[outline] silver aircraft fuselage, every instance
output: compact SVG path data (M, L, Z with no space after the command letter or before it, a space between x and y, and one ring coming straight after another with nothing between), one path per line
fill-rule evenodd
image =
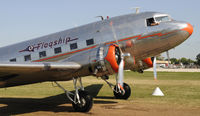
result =
M113 71L109 71L112 66L110 67L106 65L106 71L99 71L99 73L95 73L96 62L101 59L98 55L102 48L102 58L106 57L109 46L113 44L117 44L122 49L123 53L130 53L131 56L125 58L125 69L129 69L135 71L143 70L150 67L148 63L144 62L146 58L155 56L159 54L175 47L183 42L191 35L193 31L193 27L188 23L180 21L173 20L168 14L159 13L155 12L143 12L145 13L123 15L107 19L71 29L59 32L52 34L16 44L0 48L0 61L3 62L48 62L75 62L81 65L83 67L77 71L66 71L62 70L59 72L42 72L34 73L30 75L23 74L14 78L9 79L4 81L4 85L2 83L2 86L11 86L47 81L61 81L70 80L74 77L82 77L90 75L101 76L115 73ZM108 73L104 73L107 71ZM0 85L1 86L1 80Z

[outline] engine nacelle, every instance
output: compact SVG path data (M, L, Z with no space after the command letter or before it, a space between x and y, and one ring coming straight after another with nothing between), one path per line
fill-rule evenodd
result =
M81 64L82 68L78 71L77 76L85 76L93 74L94 76L101 77L106 75L110 75L115 73L118 72L119 64L121 60L121 53L118 46L114 44L112 45L101 45L87 51L78 53L71 56L62 61L65 62L70 62L68 61L76 62L80 64Z
M130 68L132 71L137 71L141 73L142 71L143 73L143 70L153 67L153 62L152 58L148 57L148 58L142 60L136 61L135 61L133 65L133 62Z
M118 46L114 44L113 45L105 46L100 46L97 51L96 56L98 57L90 57L93 58L97 58L95 59L94 59L90 62L91 66L91 70L92 69L94 73L93 74L97 76L101 76L108 75L118 72L119 64L121 60L121 53Z

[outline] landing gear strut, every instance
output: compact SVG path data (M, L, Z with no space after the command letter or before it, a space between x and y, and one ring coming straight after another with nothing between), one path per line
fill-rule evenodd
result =
M84 90L84 87L83 87L81 78L73 78L73 82L75 90L75 93L70 92L63 88L60 84L55 81L55 82L59 88L60 88L64 91L66 95L69 99L71 102L72 100L72 105L75 111L80 112L87 112L92 108L93 104L93 99L91 95L90 96L88 92ZM79 81L80 85L81 86L77 86L77 80Z
M119 87L121 86L118 84L114 85L111 83L107 81L107 79L102 78L110 87L113 91L114 95L116 99L128 99L130 97L131 93L131 89L128 84L124 83L123 82L123 87ZM116 81L117 83L117 79L116 77Z

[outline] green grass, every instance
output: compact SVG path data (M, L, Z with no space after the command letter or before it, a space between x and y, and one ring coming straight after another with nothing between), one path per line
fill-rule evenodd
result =
M126 71L125 74L125 82L129 84L131 86L132 90L132 94L128 101L142 102L149 103L159 103L176 104L194 106L200 107L200 73L178 72L158 72L158 81L154 81L152 72L144 72L144 74L135 73L130 71ZM51 82L44 82L46 83L41 83L29 85L14 87L0 89L0 97L7 97L28 98L42 98L50 96L54 96L63 93L63 91L57 87L53 87ZM95 77L85 77L87 78L83 78L83 82L84 86L88 86L94 84L103 84L103 86L99 92L97 96L101 96L112 97L113 95L112 91L107 84L103 83L105 82L100 79L96 79ZM164 97L158 97L152 96L152 92L158 85L165 95ZM72 81L67 81L69 82L61 82L61 83L65 88L69 90L73 90L73 86ZM114 76L111 76L109 81L114 83L116 81L115 80ZM92 92L96 90L95 86L92 90Z

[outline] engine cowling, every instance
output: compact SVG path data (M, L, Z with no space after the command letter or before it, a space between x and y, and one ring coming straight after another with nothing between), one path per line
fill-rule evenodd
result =
M109 62L112 68L115 72L118 72L119 64L121 60L121 55L119 54L121 54L118 46L116 45L110 45L106 56L105 59L105 60Z
M147 58L143 60L142 60L148 67L146 68L150 68L153 67L153 62L151 58L149 58L151 57Z
M94 75L97 76L101 77L101 76L113 74L118 72L119 64L121 60L121 53L119 48L118 45L113 44L113 45L104 46L106 45L100 46L97 48L96 57L93 56L95 55L91 55L91 59L94 59L89 63L91 64L91 68L93 72Z
M128 63L131 64L132 64L130 68L132 71L136 71L142 73L143 71L143 70L153 67L153 60L149 57L147 58L146 58L142 60L138 60L133 63L133 61Z

